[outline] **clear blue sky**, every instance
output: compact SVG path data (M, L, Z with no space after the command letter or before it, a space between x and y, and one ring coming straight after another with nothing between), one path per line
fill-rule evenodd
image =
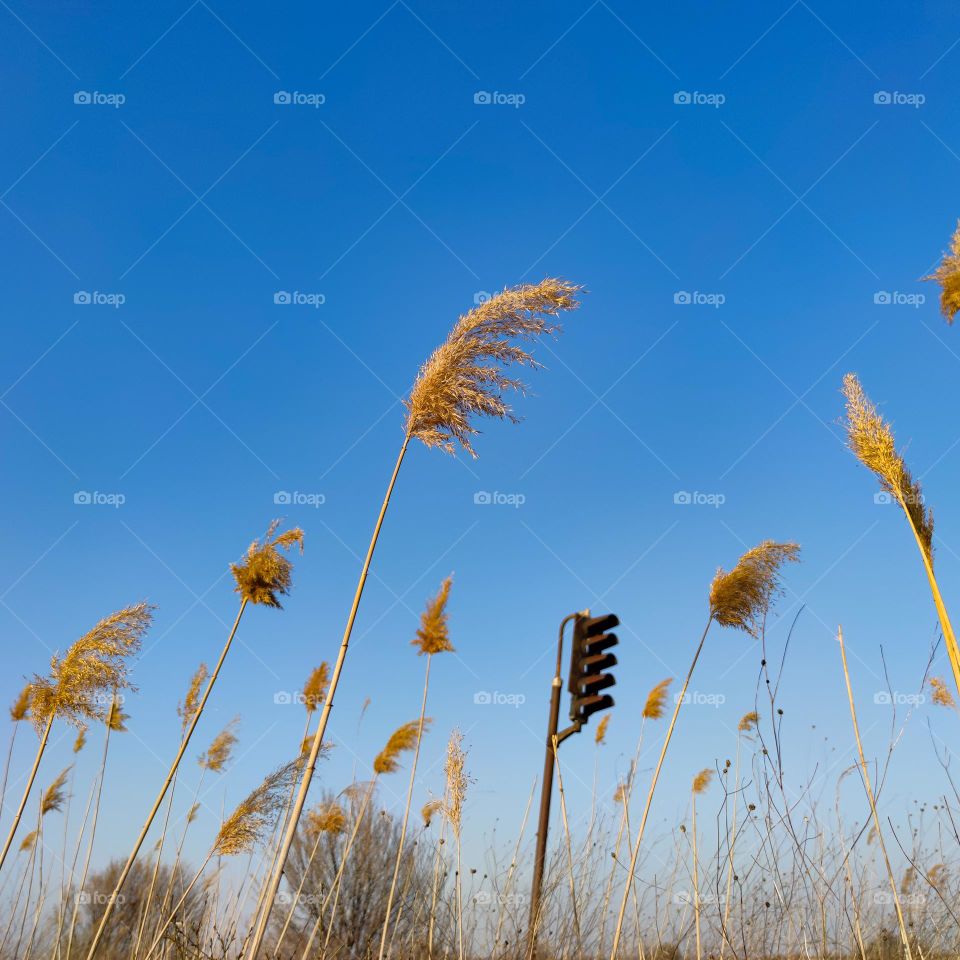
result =
M557 274L590 290L558 341L543 344L521 426L484 424L476 463L414 446L399 479L329 731L338 745L317 784L336 790L361 776L391 730L418 713L423 663L409 645L424 600L452 570L451 620L457 655L436 660L417 806L440 787L445 736L459 723L469 750L468 848L476 858L497 816L511 835L540 765L554 633L563 614L587 606L621 616L617 704L597 771L605 804L628 762L648 688L684 671L705 619L707 586L715 570L764 537L803 543L769 640L777 652L802 602L782 688L789 776L797 786L817 768L828 794L852 747L834 629L844 623L869 748L883 750L890 718L872 699L882 686L881 646L895 690L915 691L937 626L911 535L894 507L874 504L875 481L845 452L839 427L841 374L853 368L894 425L938 518L937 559L949 602L960 573L960 508L954 495L960 438L949 390L958 373L960 342L938 315L934 288L922 283L956 226L960 152L955 93L960 17L950 3L629 6L604 0L467 7L421 1L245 8L195 2L126 7L11 2L3 5L0 198L5 334L0 366L5 551L0 558L4 698L105 613L142 598L159 605L129 704L131 729L112 754L102 854L126 852L179 735L175 706L196 663L215 659L237 605L226 566L279 514L307 532L285 611L251 609L198 734L196 754L236 712L242 716L236 764L207 794L189 849L202 855L220 815L298 744L304 718L298 707L275 705L275 692L295 690L320 659L333 659L377 506L402 436L402 398L422 361L481 292ZM711 636L693 687L725 702L686 710L655 815L669 823L683 811L690 776L734 752L736 720L752 706L760 648L744 636L720 630ZM921 778L941 792L921 706L894 763L886 812L901 817ZM586 734L563 747L572 817L588 812L596 748ZM80 763L76 804L84 801L100 739L97 731ZM40 775L48 783L70 755L62 727ZM474 505L477 491L523 495L523 506ZM521 707L474 704L479 690L525 697ZM278 490L323 496L323 505L274 505ZM678 490L723 496L722 506L673 503ZM74 503L78 491L124 497L123 506ZM34 744L21 734L14 769L27 765ZM314 303L274 303L278 291L297 292ZM406 781L398 774L383 796L397 803Z

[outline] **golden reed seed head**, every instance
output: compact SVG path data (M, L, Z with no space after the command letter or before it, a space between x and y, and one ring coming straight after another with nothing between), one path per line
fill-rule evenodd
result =
M185 731L192 721L198 710L203 688L206 683L209 673L207 665L201 662L191 678L184 699L177 705L177 714L181 721L182 730Z
M308 714L315 712L325 701L330 680L328 663L324 661L312 671L303 687L302 694L304 705Z
M446 781L444 812L455 834L459 837L462 824L462 814L468 782L468 778L465 771L465 752L462 745L464 736L458 729L454 729L449 739L444 769Z
M26 835L20 845L19 850L22 852L32 850L36 842L38 831L35 830Z
M347 823L346 813L340 805L334 801L324 803L313 809L308 814L308 829L315 834L323 833L338 834L343 832Z
M649 719L659 719L664 715L667 695L671 683L673 678L666 678L653 687L649 693L642 712L643 717Z
M946 882L948 873L948 869L944 863L936 863L930 869L927 874L927 881L934 889L939 890Z
M422 807L421 811L424 827L429 827L435 814L443 809L443 801L438 799L434 799L429 801Z
M443 652L453 652L454 648L450 642L448 620L446 608L452 583L452 576L448 576L442 583L438 593L429 600L421 616L420 626L412 643L421 654L431 655Z
M373 769L378 775L392 773L399 769L398 757L401 753L412 750L416 747L418 737L419 721L412 721L403 725L392 733L384 748L376 757L373 764ZM432 721L430 718L424 718L423 725L423 732L425 732Z
M274 520L261 541L253 541L243 559L238 564L231 564L231 570L236 582L235 589L245 601L281 609L278 597L289 593L292 583L292 562L279 551L286 550L296 544L303 553L303 531L298 527L275 536L280 520Z
M406 434L421 440L427 447L438 447L453 454L456 442L472 456L477 456L469 440L479 432L471 422L477 417L488 416L517 422L503 396L505 390L525 390L522 381L505 376L501 368L514 364L534 368L539 366L531 354L512 341L533 340L541 335L555 332L559 325L549 322L561 312L578 307L577 295L583 288L558 279L546 279L539 283L523 285L504 290L459 318L443 344L437 348L421 368L405 404L407 408Z
M198 757L200 767L212 772L222 772L230 761L234 747L239 740L234 731L239 721L239 717L235 717L227 725L214 739L207 750Z
M213 855L231 856L251 851L256 845L264 840L276 816L285 806L287 796L297 779L302 763L299 758L286 764L267 776L262 783L247 796L224 822L215 838L212 850Z
M88 729L86 725L82 725L78 730L72 749L73 754L77 754L82 750L86 744L87 740L86 734Z
M709 786L712 780L714 772L712 768L703 768L695 777L692 783L692 791L694 795L698 795L704 793Z
M719 569L711 585L710 594L710 608L713 619L722 626L743 630L758 639L764 618L774 597L780 592L779 571L784 562L797 562L800 549L796 543L780 543L768 540L744 553L734 568L729 572Z
M601 720L596 729L594 738L595 740L595 744L599 746L605 742L606 735L610 720L610 715L606 714Z
M906 513L917 533L929 562L933 563L932 543L934 524L932 512L925 507L920 484L914 480L901 455L897 452L891 427L883 419L864 391L855 374L849 373L844 376L843 391L846 401L848 446L860 462L875 474L884 490L896 499Z
M753 731L757 726L759 719L759 715L756 711L752 711L745 714L738 723L738 731L742 733L748 733Z
M51 670L48 678L35 677L32 685L31 718L36 729L41 732L52 717L60 717L77 727L89 720L106 721L111 698L118 689L130 688L128 659L139 651L143 636L151 623L153 608L143 602L119 611L102 620L91 630L76 641L62 658L54 655L51 660Z
M66 767L42 794L40 807L42 817L52 811L60 811L67 798L65 787L67 777L71 767Z
M627 783L620 783L614 793L613 797L614 803L625 803L627 796Z
M112 732L127 732L127 728L126 723L129 719L129 715L121 708L114 697L107 715L106 721L106 725Z
M941 294L940 303L941 311L948 323L952 324L960 308L960 221L950 241L950 252L945 254L941 263L934 273L923 279L937 281L941 287Z
M942 678L932 677L929 682L932 702L936 705L947 707L955 707L955 701L953 695Z
M18 695L9 709L11 721L17 723L27 718L29 714L32 700L32 685L27 683Z

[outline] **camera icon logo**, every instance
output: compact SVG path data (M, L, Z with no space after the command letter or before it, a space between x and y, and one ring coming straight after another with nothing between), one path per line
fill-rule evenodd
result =
M86 91L76 91L73 96L73 103L82 105L91 103L92 99L90 93Z
M682 305L686 305L692 303L692 298L690 293L686 291L678 291L674 293L673 300L675 304Z
M79 305L89 305L92 301L91 294L86 291L76 291L73 296L73 303Z
M692 103L692 97L690 93L686 91L676 91L673 96L673 100L674 104L685 105Z
M287 705L292 704L293 698L290 692L286 691L279 691L274 694L273 700L276 705Z
M877 305L888 305L893 301L890 293L886 291L878 291L874 293L873 302Z
M888 105L893 101L890 93L886 91L879 91L874 93L873 100L874 104L881 105Z
M493 101L490 93L486 91L478 91L474 93L473 100L475 104L480 105L490 104Z
M492 295L486 291L476 291L473 298L475 305L479 306L489 301Z
M474 694L473 701L475 705L488 705L492 703L492 695L487 691L479 691Z
M76 491L73 496L73 501L75 505L88 505L92 503L92 497L89 491Z
M275 505L289 505L292 501L292 497L289 491L276 491L273 500Z
M474 494L474 501L475 505L489 505L492 501L492 497L490 493L486 491L479 491Z
M673 503L679 505L689 505L692 501L692 495L687 491L676 491L673 496Z
M279 105L286 105L292 102L291 94L287 91L276 91L273 96L273 103Z
M291 294L286 291L276 291L273 296L273 303L279 305L289 305L292 301Z
M887 505L893 502L892 495L886 491L877 491L873 497L874 503L878 505Z

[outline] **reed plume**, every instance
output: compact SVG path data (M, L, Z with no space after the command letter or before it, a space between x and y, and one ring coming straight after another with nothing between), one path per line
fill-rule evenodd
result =
M599 746L605 743L606 735L611 715L607 714L601 720L596 729L594 737L595 744Z
M341 805L333 801L322 804L309 812L307 821L310 831L317 834L322 833L338 834L344 831L346 824L346 814Z
M419 654L429 656L443 652L454 652L449 633L448 615L446 609L452 584L452 576L448 576L442 583L438 593L428 601L421 617L420 627L411 643L418 648Z
M452 828L456 844L456 894L458 950L459 960L464 960L462 885L462 827L463 809L468 783L468 778L465 771L465 752L463 748L463 735L458 729L454 729L449 738L444 768L446 786L443 810L445 818Z
M261 541L253 540L242 561L230 565L236 584L235 589L243 599L255 604L281 608L279 597L288 594L292 584L292 562L279 551L288 549L297 544L302 555L304 534L300 528L294 528L275 536L280 520L273 520Z
M755 711L750 711L742 717L738 724L738 732L743 733L749 733L756 729L759 719L759 714Z
M923 279L937 281L941 287L940 307L943 315L951 325L960 309L960 221L958 225L950 241L950 251L945 254L941 263L934 273Z
M312 714L323 705L329 685L329 666L325 660L312 671L302 690L303 703L308 714Z
M694 778L692 784L692 791L694 795L699 795L705 792L712 780L714 774L714 770L710 768L704 768Z
M232 756L233 750L238 740L235 730L236 726L239 722L239 717L235 717L227 725L213 740L207 750L199 756L198 763L203 769L212 772L222 772L226 767Z
M701 908L699 892L699 876L698 835L696 817L696 797L706 791L712 779L714 771L710 768L704 768L694 777L691 788L692 794L692 835L695 930L696 954L697 960L701 960L702 955L701 940Z
M209 676L209 671L207 665L201 662L191 678L184 699L177 705L177 714L181 721L182 732L185 732L197 713L202 690Z
M649 693L642 712L642 717L646 719L659 719L664 715L666 702L670 684L672 683L673 678L666 678L653 687Z
M392 733L383 749L374 759L373 768L376 774L380 775L396 772L399 768L399 758L401 754L415 749L418 741L418 721L411 721L398 728ZM432 722L430 718L424 718L424 728Z
M60 717L79 729L88 721L105 721L115 690L130 687L128 659L139 651L143 636L152 621L152 607L140 602L106 617L71 645L63 657L53 655L49 677L36 676L29 686L29 716L40 738L36 756L0 858L0 870L11 846L32 789L54 720ZM22 693L14 707L21 709Z
M43 793L41 799L41 817L52 811L60 811L67 798L66 789L66 779L72 767L66 767Z
M434 816L443 809L443 801L439 799L433 799L424 804L421 810L421 816L425 827L430 827Z
M934 529L932 511L926 507L919 483L915 481L902 456L897 450L891 427L879 414L867 396L855 374L849 373L844 376L843 391L846 401L848 445L858 460L875 474L882 488L901 506L916 541L941 625L956 687L960 692L960 652L948 613L935 575L932 542Z
M19 852L25 852L33 849L35 845L38 835L38 831L34 830L25 836L19 847Z
M501 369L511 364L537 366L531 354L511 341L532 339L557 327L552 321L562 310L575 309L580 288L564 281L548 279L537 285L526 285L506 290L458 319L447 339L422 366L405 403L407 412L404 435L365 555L330 682L330 688L275 863L265 893L265 908L256 920L246 953L249 960L255 960L264 938L272 907L305 804L343 667L361 599L382 526L409 443L415 437L429 447L436 446L452 453L456 442L475 457L470 438L478 432L473 422L481 416L515 419L502 396L505 389L522 389L522 382L505 376Z
M88 729L85 724L79 728L72 747L72 752L76 754L82 750L86 744L87 740L86 734Z
M956 705L953 695L942 678L936 677L932 677L929 681L929 685L931 689L931 700L935 705L947 707L955 707Z
M13 724L4 769L3 782L0 788L0 809L3 809L14 747L17 734L20 724L29 718L30 707L32 698L32 685L28 683L22 689L9 708L9 715Z

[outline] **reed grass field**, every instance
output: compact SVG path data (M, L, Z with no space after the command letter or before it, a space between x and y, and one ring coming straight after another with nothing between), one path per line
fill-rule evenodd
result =
M951 615L960 603L954 383L960 283L955 76L960 20L948 5L625 8L608 2L471 7L428 3L247 9L197 1L186 9L0 2L9 97L1 209L10 302L1 370L6 550L0 561L4 720L0 790L0 960L947 960L960 957L960 653Z

